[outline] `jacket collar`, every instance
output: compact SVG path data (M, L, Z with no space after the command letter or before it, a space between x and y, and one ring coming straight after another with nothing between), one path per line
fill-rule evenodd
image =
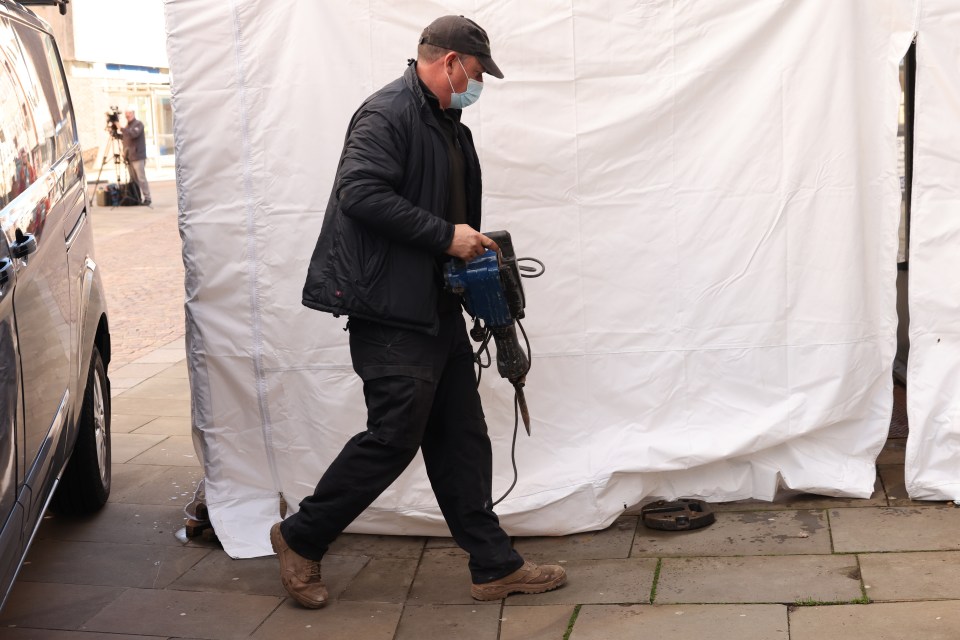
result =
M413 93L417 100L422 113L428 113L432 116L434 116L429 100L437 101L437 106L439 107L438 99L431 93L429 97L426 92L430 91L422 82L416 72L416 61L413 59L409 59L407 68L403 75L403 80L409 90ZM442 112L454 121L459 122L463 110L455 109L447 109Z

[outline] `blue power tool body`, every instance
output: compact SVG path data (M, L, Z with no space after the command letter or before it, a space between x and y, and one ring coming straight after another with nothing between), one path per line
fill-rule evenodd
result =
M514 321L501 282L500 269L496 252L488 249L484 254L468 263L460 261L451 261L447 264L446 275L447 286L453 291L462 294L468 310L473 316L481 319L489 327L503 327L512 325Z
M516 390L518 405L526 430L530 434L530 421L523 391L526 375L530 368L529 358L520 346L516 331L515 323L524 317L525 298L520 280L520 274L509 233L505 231L496 231L484 234L498 244L499 252L488 250L481 256L466 263L461 260L452 260L447 263L444 275L447 288L461 296L470 315L485 324L493 338L497 349L497 368L500 375L511 382ZM484 338L474 337L479 341Z

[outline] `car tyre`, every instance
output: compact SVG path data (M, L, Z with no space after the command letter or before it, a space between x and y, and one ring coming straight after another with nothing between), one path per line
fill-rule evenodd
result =
M79 419L77 439L69 462L64 472L51 505L55 512L68 515L80 515L97 511L106 503L109 496L111 483L110 406L109 383L99 350L95 346L92 352L87 382Z

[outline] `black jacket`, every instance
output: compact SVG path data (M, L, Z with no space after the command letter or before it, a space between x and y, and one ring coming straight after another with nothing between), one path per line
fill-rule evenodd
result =
M448 199L449 162L446 141L417 78L415 64L411 64L402 76L372 95L361 106L351 120L317 245L311 259L303 292L303 305L317 310L371 320L436 334L438 326L438 297L442 283L438 260L452 241L454 226L444 218ZM468 127L457 125L465 162L468 223L479 231L480 224L481 175L478 159ZM458 110L448 112L459 121Z
M135 119L127 123L121 130L121 135L124 151L124 157L129 161L146 160L146 148L144 130L144 124L140 121Z

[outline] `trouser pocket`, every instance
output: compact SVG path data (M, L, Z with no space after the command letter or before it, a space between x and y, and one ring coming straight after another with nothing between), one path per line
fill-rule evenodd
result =
M406 449L419 447L431 412L435 390L431 368L427 366L377 364L357 367L363 383L363 390L368 413L367 428L371 435L382 443Z

